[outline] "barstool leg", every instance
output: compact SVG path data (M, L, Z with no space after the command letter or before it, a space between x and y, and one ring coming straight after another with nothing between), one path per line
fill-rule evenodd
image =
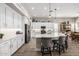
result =
M49 48L50 56L52 56L51 49L52 48Z
M59 55L61 55L60 48L60 44L59 47Z

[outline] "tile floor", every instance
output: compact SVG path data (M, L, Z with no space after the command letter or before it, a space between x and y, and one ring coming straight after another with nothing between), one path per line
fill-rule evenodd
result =
M36 51L34 50L36 45L34 40L31 40L28 44L24 44L13 56L41 56L41 55L40 51ZM61 54L61 56L79 56L79 43L71 40L69 40L68 43L69 43L69 47L67 51L66 52ZM52 52L52 56L58 56L58 53L56 52Z

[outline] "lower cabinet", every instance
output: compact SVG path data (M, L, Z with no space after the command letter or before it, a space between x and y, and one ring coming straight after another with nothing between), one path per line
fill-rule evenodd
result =
M7 41L1 44L0 45L0 56L9 56L10 54L10 41Z
M24 41L23 36L20 35L17 37L18 41L17 39L18 43L18 48L20 48L24 43Z
M10 51L11 55L18 49L17 40L18 39L15 38L11 39L10 44L11 42L10 47Z
M17 37L15 37L0 44L0 56L10 56L11 55L19 49L24 43L23 35L17 35Z

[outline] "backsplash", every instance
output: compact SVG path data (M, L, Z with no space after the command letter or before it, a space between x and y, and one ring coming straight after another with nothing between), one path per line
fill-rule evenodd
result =
M4 38L5 37L16 35L16 31L23 31L20 29L0 29L0 33L3 33L4 34Z

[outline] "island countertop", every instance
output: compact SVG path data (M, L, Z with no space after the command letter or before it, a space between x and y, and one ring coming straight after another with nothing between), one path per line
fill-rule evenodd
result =
M60 36L67 36L65 34L61 33L55 33L53 34L39 34L34 36L33 38L58 38Z

